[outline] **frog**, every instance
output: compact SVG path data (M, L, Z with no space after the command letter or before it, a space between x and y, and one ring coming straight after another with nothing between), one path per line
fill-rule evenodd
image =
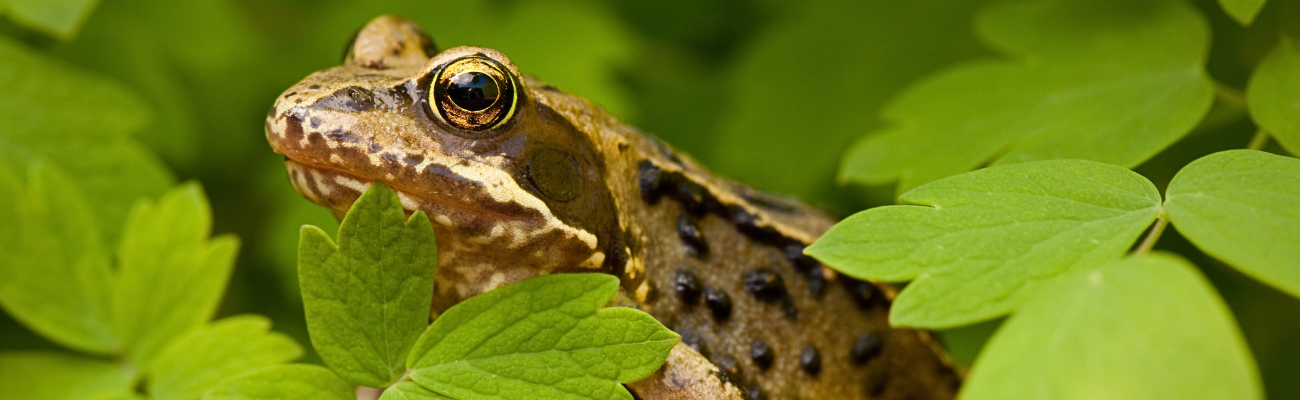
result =
M892 327L887 319L897 288L840 275L802 252L837 220L832 214L794 198L761 191L715 174L688 155L613 116L598 105L523 73L503 52L469 45L440 50L422 27L397 16L380 16L363 26L349 43L342 65L312 73L279 96L265 118L265 134L272 150L283 156L290 183L304 197L342 218L352 203L376 181L393 188L407 213L424 212L434 229L438 258L432 303L435 314L470 297L529 277L559 273L604 273L619 277L620 290L611 304L645 311L682 337L653 376L624 385L639 399L952 399L963 376L929 331Z

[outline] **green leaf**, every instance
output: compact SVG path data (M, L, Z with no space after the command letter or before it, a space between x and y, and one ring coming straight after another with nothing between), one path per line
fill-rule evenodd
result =
M1300 155L1300 48L1297 43L1284 38L1258 65L1247 87L1246 95L1251 115L1260 128L1272 135L1282 147L1293 154Z
M80 356L53 352L0 352L0 400L25 400L29 399L52 400L80 400L105 396L124 396L130 393L133 377L131 373L112 362Z
M0 211L0 268L0 305L14 318L43 336L65 346L93 353L107 354L118 350L118 339L112 328L110 314L110 268L108 255L101 243L89 202L68 177L52 166L36 164L29 167L25 186L4 166L0 164L0 199L5 199Z
M313 226L302 227L299 249L299 277L308 327L313 345L324 361L342 377L362 386L385 387L396 381L404 373L407 354L426 327L429 319L436 262L436 250L431 223L424 213L417 211L407 220L396 192L381 183L372 185L352 206L339 227L339 244L335 244L324 231Z
M1004 315L1024 303L1035 289L1056 276L1080 272L1120 257L1160 213L1160 197L1155 187L1143 177L1124 168L1083 160L1053 160L988 168L933 182L904 194L900 200L908 205L879 207L861 212L837 224L805 251L836 270L857 278L881 281L915 280L902 291L891 308L891 324L938 329L959 326Z
M4 0L4 4L0 4L0 12L8 14L9 18L21 25L49 34L63 40L70 40L76 35L82 24L94 8L98 0Z
M959 398L966 400L1001 399L1262 399L1262 390L1255 364L1230 312L1209 283L1188 262L1171 255L1156 255L1123 259L1045 288L1006 322L996 334L976 362Z
M406 363L413 381L438 393L462 399L632 399L621 383L633 382L648 376L658 369L680 337L643 312L628 308L600 308L616 293L619 281L616 277L602 274L559 274L535 277L472 297L444 312L420 338Z
M1169 185L1165 207L1172 223L1181 234L1202 250L1249 275L1300 298L1300 160L1252 150L1231 150L1213 154L1194 161L1179 171Z
M1249 26L1265 3L1265 0L1219 0L1219 4L1227 14L1243 26Z
M148 389L153 400L184 400L195 399L227 378L257 369L291 361L302 355L302 349L290 338L282 334L269 332L271 322L263 316L246 315L226 318L191 331L170 342L146 372L149 376Z
M773 22L739 52L735 68L722 70L723 78L701 76L702 81L690 90L730 91L731 107L719 107L717 102L698 105L705 112L722 114L716 141L695 147L702 151L691 153L720 172L774 190L829 201L836 200L834 178L840 160L833 156L880 122L874 117L885 102L909 83L946 65L978 55L980 51L974 35L966 28L979 2L963 0L889 1L834 0L805 2L782 2ZM683 144L676 132L653 132L676 144ZM717 85L720 80L735 89Z
M393 386L386 389L378 400L450 400L451 398L438 394L422 387L410 381L402 381Z
M294 364L268 367L226 380L202 396L204 400L356 400L355 388L326 368L313 365Z
M19 170L35 160L50 161L62 167L91 201L90 206L106 245L114 246L129 209L139 197L158 196L170 186L173 178L155 157L129 138L129 134L142 128L149 120L148 110L140 99L119 84L78 70L35 53L4 36L0 37L0 83L0 122L0 163Z
M1141 163L1188 133L1212 104L1213 88L1202 67L1208 48L1208 26L1196 10L1181 1L1087 1L1058 0L1052 1L1003 3L992 8L978 20L978 29L987 43L1012 57L964 64L921 83L893 101L883 114L894 125L863 138L848 152L839 175L842 181L878 184L899 180L899 194L924 183L986 165L1049 159L1078 158L1131 167Z
M123 342L125 352L129 359L148 369L152 360L169 340L210 320L223 293L237 253L238 241L234 236L224 236L208 239L211 226L210 209L200 187L192 183L177 187L163 195L156 204L142 200L132 209L125 226L118 252L119 268L114 280L113 307L114 325Z

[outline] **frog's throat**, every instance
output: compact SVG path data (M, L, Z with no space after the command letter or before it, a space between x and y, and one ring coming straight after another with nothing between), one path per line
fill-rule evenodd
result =
M557 234L575 239L594 251L597 247L597 239L592 233L565 225L554 217L543 205L541 209L523 206L512 202L502 202L480 192L441 195L413 192L399 182L383 182L393 188L406 212L423 211L439 230L448 231L460 237L505 244L510 248L524 247L541 235L553 236ZM338 216L345 214L352 204L376 180L325 166L312 165L286 157L285 163L292 185L302 196L319 205L329 208ZM598 266L602 260L592 260Z

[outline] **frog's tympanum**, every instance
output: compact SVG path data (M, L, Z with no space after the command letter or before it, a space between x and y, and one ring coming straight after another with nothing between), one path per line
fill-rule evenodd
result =
M302 195L341 216L371 182L382 181L396 190L405 209L426 212L434 227L439 254L434 309L443 310L462 299L535 275L572 272L603 272L621 277L623 290L614 303L645 310L683 338L658 374L628 386L641 399L951 399L960 380L927 332L891 328L886 320L894 289L838 275L801 252L835 221L826 213L788 198L771 195L719 177L657 139L620 122L592 103L522 74L505 54L482 47L456 47L439 52L431 39L412 23L395 17L379 17L363 28L351 44L343 65L312 74L280 95L266 119L266 136L275 151L284 155L291 183Z

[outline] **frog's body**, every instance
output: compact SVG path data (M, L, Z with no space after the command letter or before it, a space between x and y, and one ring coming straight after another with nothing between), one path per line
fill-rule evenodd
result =
M380 180L397 190L406 208L423 210L434 223L439 250L434 309L443 309L470 296L535 275L562 272L597 271L621 276L623 290L616 302L644 310L683 336L683 342L699 353L679 347L659 375L629 386L646 400L687 397L792 399L951 398L959 381L925 332L888 327L887 316L892 290L837 275L803 255L801 251L834 222L827 214L796 201L772 196L714 176L686 156L620 122L589 102L522 75L504 55L485 48L457 47L434 55L432 43L415 25L394 17L380 17L361 30L344 65L311 75L280 97L268 116L266 132L273 149L285 155L292 183L305 197L341 215L372 180Z

